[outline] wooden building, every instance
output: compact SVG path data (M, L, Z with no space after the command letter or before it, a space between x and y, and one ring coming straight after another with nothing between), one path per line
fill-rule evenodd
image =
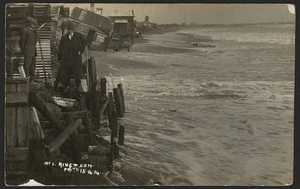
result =
M134 41L133 40L134 32L134 15L130 15L132 16L110 16L114 22L114 27L113 36L116 36L120 38L121 39L126 40L130 42Z
M114 26L113 22L111 18L100 15L88 10L80 9L82 8L75 7L72 12L69 18L69 20L73 22L75 25L76 31L80 33L84 36L86 37L87 43L89 45L90 45L94 42L95 42L104 46L106 46L108 40L112 34ZM64 28L65 25L61 26Z
M131 13L118 15L108 16L113 20L114 24L114 28L113 32L112 37L109 42L108 48L112 48L116 51L118 51L122 49L123 48L127 48L129 52L129 50L131 46L134 42L135 22L134 24L134 13L135 12L131 11L129 12Z

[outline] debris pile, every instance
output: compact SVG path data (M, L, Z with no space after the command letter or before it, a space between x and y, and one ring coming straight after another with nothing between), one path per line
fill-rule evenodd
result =
M118 123L118 118L123 117L125 110L123 89L121 83L110 92L106 89L107 82L106 77L98 78L96 71L96 63L94 57L88 57L84 64L84 77L81 81L81 90L75 89L73 78L69 90L61 90L58 80L56 86L51 82L31 81L21 76L13 67L22 65L23 58L18 45L19 32L26 24L26 20L17 18L35 17L38 21L39 37L40 41L37 45L38 52L36 73L38 77L49 79L56 75L58 63L57 54L58 35L61 31L58 17L68 16L66 8L62 7L52 9L49 4L10 4L7 8L7 31L11 31L7 39L7 47L6 51L8 60L12 59L16 62L6 61L7 67L12 67L13 72L7 72L6 86L7 90L6 109L6 120L11 120L6 122L6 162L7 184L19 184L30 178L40 181L46 179L53 181L57 180L57 184L67 184L60 178L71 177L77 174L83 174L84 168L89 175L99 175L114 171L113 161L119 157L118 146L124 144L124 127ZM17 156L22 153L22 158ZM13 77L7 77L12 73Z

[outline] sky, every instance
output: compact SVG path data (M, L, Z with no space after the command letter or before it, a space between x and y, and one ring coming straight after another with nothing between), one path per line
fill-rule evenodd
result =
M184 23L188 24L192 23L203 24L226 24L249 23L258 23L281 22L295 22L295 14L292 14L289 10L287 4L202 4L198 3L188 4L105 4L95 3L96 13L100 14L100 11L96 8L103 8L102 15L106 16L117 15L127 15L132 13L134 9L135 20L140 21L144 21L145 15L149 16L149 21L160 24L170 24L175 23L180 24ZM86 3L78 4L69 4L65 3L64 6L72 9L76 6L86 9L90 9L90 4Z

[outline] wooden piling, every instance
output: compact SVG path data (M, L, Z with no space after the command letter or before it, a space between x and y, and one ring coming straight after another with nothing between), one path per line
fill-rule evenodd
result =
M93 122L96 127L100 127L100 110L103 103L103 98L101 96L101 92L99 91L95 91L93 95L94 97L93 96L93 101L92 105L93 105L91 109L91 113Z
M124 141L125 127L122 125L120 125L119 128L119 135L118 144L120 145L124 145Z
M115 102L115 106L118 114L118 117L124 117L124 115L122 109L122 102L119 88L114 88L113 91L114 98Z
M100 79L101 92L101 96L104 97L106 96L106 85L107 81L105 77L104 77Z
M114 144L115 147L114 156L115 159L119 158L119 147L116 141Z
M113 100L113 96L112 92L109 92L109 100L108 98L109 102L108 100L107 110L109 125L110 130L111 128L112 120L111 122L112 116L112 112L114 109Z
M125 105L124 94L122 84L123 83L119 83L117 86L120 92L121 99L122 103L122 110L124 114L125 112Z
M116 139L117 141L118 133L118 116L116 111L115 110L112 112L112 116L111 133L111 152L110 152L113 159L113 160L119 157L118 153L119 155Z
M114 138L117 137L118 133L118 120L117 113L114 109L114 111L112 111L112 117L111 122L112 120L111 127L111 145L114 141Z
M89 91L96 91L97 77L95 62L95 61L94 57L90 57L88 60L88 74L89 72L88 77L88 85Z

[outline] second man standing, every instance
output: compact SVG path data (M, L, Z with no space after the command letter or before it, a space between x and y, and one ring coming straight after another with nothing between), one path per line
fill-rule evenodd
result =
M62 83L66 91L69 87L70 82L71 78L75 79L76 88L77 90L81 90L81 79L83 78L82 63L82 54L84 51L87 44L83 36L80 34L74 31L75 28L73 23L69 22L67 26L68 32L67 34L62 37L59 45L58 52L58 60L60 61L61 67L61 75Z

